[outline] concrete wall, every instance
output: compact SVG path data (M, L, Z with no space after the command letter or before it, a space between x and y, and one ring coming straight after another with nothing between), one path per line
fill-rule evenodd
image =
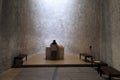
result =
M111 24L110 22L111 29L111 33L112 43L112 54L113 66L118 69L120 70L120 30L119 32L120 28L120 0L113 0L115 1L111 0L110 1L109 3L110 7L110 20Z
M103 3L103 26L101 26L100 31L101 35L100 33L100 56L101 60L105 61L106 62L110 65L114 67L119 70L120 70L120 53L119 55L120 49L120 35L119 37L120 33L120 25L119 27L120 23L119 21L120 19L120 14L119 16L120 10L120 1L118 0L104 0Z
M65 48L65 53L70 53L89 52L89 46L91 45L93 49L94 56L95 56L97 60L99 57L99 31L101 16L101 7L100 0L58 0L60 1L53 0L56 2L46 2L46 0L3 0L2 8L1 13L0 39L0 55L1 53L0 60L0 72L1 72L11 67L12 61L13 61L13 57L19 53L19 52L24 53L30 54L37 53L45 53L45 47L49 46L53 39L56 39L58 43L62 44Z
M30 9L29 5L25 6L23 5L25 4L29 4L25 1L20 1L20 2L17 0L4 0L3 2L2 0L2 4L1 15L0 32L0 45L1 43L0 48L0 72L1 72L11 67L12 65L14 56L18 55L20 53L24 53L29 54L36 53L35 51L36 47L32 47L35 45L33 45L34 41L34 37L32 37L34 32L33 26L31 22L31 17L24 12L25 10L23 9L26 9L26 12L29 13L29 7ZM30 30L32 29L32 31ZM32 28L31 27L32 25ZM31 33L33 34L30 34Z
M0 0L0 16L1 14L2 4L2 0Z
M103 0L102 5L102 11L103 9L102 13L103 11L102 15L103 13L102 20L102 24L100 28L100 56L101 60L109 64L110 65L112 65L112 53L111 38L111 31L110 20L109 5L109 1L107 0Z
M2 0L0 0L0 24L1 24L1 10L2 10ZM0 66L2 65L2 62L1 59L0 59ZM1 43L1 36L0 36L0 43ZM0 68L0 73L2 69L2 67ZM2 58L0 57L0 58ZM1 25L0 25L1 26Z
M0 72L1 72L11 67L12 62L13 58L12 59L14 53L16 49L16 40L15 36L16 37L15 33L16 27L16 21L15 12L15 8L13 8L17 5L16 4L10 1L6 0L2 1L2 3L1 15L0 17L1 17L0 32Z

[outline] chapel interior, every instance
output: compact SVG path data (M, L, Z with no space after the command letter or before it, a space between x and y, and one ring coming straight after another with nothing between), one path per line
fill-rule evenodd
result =
M117 70L120 71L120 33L120 0L0 0L0 80L92 80L108 80L99 76L99 75L91 65L95 61L99 61L103 62ZM59 45L59 60L50 60L51 53L50 49L50 45L54 39ZM85 53L92 55L88 62L83 60L84 56L83 55L81 60L80 56L81 53ZM17 62L19 54L24 54L24 61L22 57L22 62L18 61ZM90 73L92 73L92 77L91 78ZM80 74L82 76L76 76ZM120 80L118 77L117 80Z

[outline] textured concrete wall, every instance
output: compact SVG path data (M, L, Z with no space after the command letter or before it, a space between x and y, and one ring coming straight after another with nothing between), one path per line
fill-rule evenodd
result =
M20 53L28 53L26 54L36 53L35 51L36 47L33 47L34 37L32 37L34 32L34 31L31 20L33 19L30 19L29 15L28 15L23 12L25 11L29 14L29 7L30 9L29 5L25 6L23 5L28 3L26 1L22 2L24 1L19 2L18 0L4 0L2 3L1 16L0 33L0 56L1 54L0 59L0 72L1 72L11 67L11 66L13 62L13 57L19 54ZM25 9L27 10L24 10ZM31 33L33 34L30 34Z
M101 60L105 61L106 62L110 65L120 70L120 53L119 55L120 49L120 42L119 44L120 38L120 30L119 32L120 28L120 21L119 23L120 19L120 1L118 0L104 0L103 3L103 28L101 25L100 31L101 35L100 36L100 56Z
M58 43L62 44L65 48L65 53L74 53L85 52L89 52L89 45L93 46L93 52L97 59L99 58L99 31L101 15L101 11L100 0L47 0L3 0L1 16L0 36L0 44L1 42L0 49L0 55L1 53L0 60L0 72L4 71L6 69L10 68L14 56L20 52L29 54L36 53L45 53L45 47L49 46L53 39L56 39Z
M119 32L120 28L120 0L110 0L109 4L110 6L110 19L111 25L110 23L111 28L111 32L112 44L112 54L113 66L118 69L120 70L120 30Z
M12 57L16 49L15 40L16 42L15 37L16 23L15 12L15 8L13 8L17 5L16 4L10 1L6 0L2 1L1 17L0 32L0 72L1 72L11 67L13 57L12 59Z
M2 4L2 0L0 0L0 13L1 15Z
M37 41L36 37L37 37L36 35L34 21L33 23L33 18L31 14L35 12L32 12L31 8L32 2L30 5L29 1L31 0L25 0L27 1L22 0L18 1L20 0L17 0L17 7L16 11L17 11L16 15L17 21L17 45L18 51L22 52L23 53L29 54L36 53L37 48L38 49L36 41Z
M102 3L102 8L103 12L102 10L103 14L102 18L103 17L102 19L102 23L100 24L102 24L100 28L100 56L101 60L109 64L110 65L112 65L112 53L111 38L111 31L110 20L109 5L109 0L103 0Z
M0 27L1 25L1 16L2 4L2 0L0 0ZM1 58L0 56L0 65L1 67L2 63ZM0 36L0 44L1 42L1 34ZM0 68L0 73L2 68L0 67ZM0 45L0 47L1 47L1 46Z

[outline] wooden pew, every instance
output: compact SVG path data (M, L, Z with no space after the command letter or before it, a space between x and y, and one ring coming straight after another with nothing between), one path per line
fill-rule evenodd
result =
M108 66L108 64L102 61L93 61L93 64L96 68L97 66L97 72L100 73L100 70L101 66Z
M93 56L90 54L84 53L80 53L80 60L83 55L85 62L88 62L88 58L90 58L91 59L90 64L91 62L91 66L93 66Z
M107 76L108 75L109 78L107 79L112 80L112 77L120 77L120 71L119 71L114 68L110 66L102 66L100 69L100 75L101 77L104 72Z
M24 57L27 62L27 54L19 54L18 56L14 57L14 60L12 68L13 67L20 67L23 63L24 59L23 61Z
M24 57L27 62L27 54L20 54L14 58L19 59L21 59L21 61Z
M92 62L93 60L93 56L90 54L84 53L80 53L80 60L82 55L83 57L84 55L85 62L89 61L86 59L90 58Z

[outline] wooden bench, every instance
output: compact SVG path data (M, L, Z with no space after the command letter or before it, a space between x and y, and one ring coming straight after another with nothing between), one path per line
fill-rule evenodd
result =
M27 62L27 54L19 54L19 55L15 57L15 59L19 59L23 60L24 57Z
M80 58L81 60L81 56L85 56L84 57L85 62L87 62L89 57L91 60L92 62L93 60L93 56L90 54L84 53L80 53Z
M27 54L19 54L18 56L14 57L13 67L20 67L23 63L24 59L23 61L24 57L27 62Z
M114 68L110 66L102 66L100 69L100 75L101 77L103 73L104 73L109 76L109 80L113 80L110 78L115 77L120 77L120 71L119 71Z
M97 72L100 73L100 67L103 66L108 66L108 64L102 61L93 61L94 68L95 67L97 67Z

